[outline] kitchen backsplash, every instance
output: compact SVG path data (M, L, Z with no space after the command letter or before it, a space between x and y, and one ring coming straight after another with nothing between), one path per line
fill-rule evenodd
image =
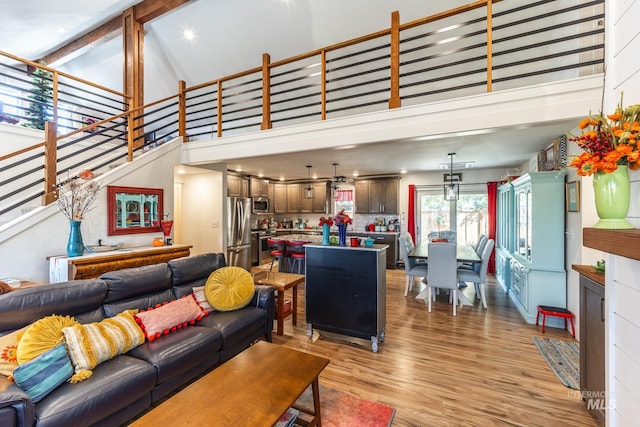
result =
M258 226L265 218L268 222L272 217L279 224L286 223L291 224L293 228L298 227L298 221L301 220L309 227L314 228L319 228L319 217L328 215L312 214L303 214L297 217L293 217L290 215L276 215L272 216L266 215L252 215L252 228L261 228ZM357 214L353 216L353 224L349 226L348 231L368 231L367 225L371 224L375 224L378 219L385 227L385 231L387 230L390 222L395 221L394 231L399 231L398 227L399 223L398 219L398 215L379 215Z

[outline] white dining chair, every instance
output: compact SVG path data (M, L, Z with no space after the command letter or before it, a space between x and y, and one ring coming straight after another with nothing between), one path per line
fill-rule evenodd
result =
M456 249L456 244L452 243L428 243L428 260L427 285L428 291L427 295L428 303L428 311L431 312L432 298L432 289L450 289L450 299L453 303L453 315L457 316L458 294L458 283Z
M416 277L426 277L428 269L426 263L418 263L416 259L408 256L412 249L413 242L410 235L408 233L404 233L399 240L401 256L405 266L405 272L406 276L405 281L405 291L404 295L407 296L409 291L413 290L413 285Z
M445 230L439 232L439 238L444 239L445 239L450 243L457 243L457 232L452 230Z
M482 304L485 309L487 308L486 295L486 276L489 260L495 244L494 239L488 239L486 245L484 246L482 254L480 254L481 261L478 269L472 269L458 268L457 271L458 282L473 282L475 287L476 295L478 297L482 300Z
M473 246L475 251L480 258L488 239L488 237L484 234L479 236L477 242ZM480 267L480 263L463 262L459 267L465 269L478 271Z
M428 242L432 242L434 238L435 239L439 238L439 232L437 231L431 231L433 232L429 232L427 236Z

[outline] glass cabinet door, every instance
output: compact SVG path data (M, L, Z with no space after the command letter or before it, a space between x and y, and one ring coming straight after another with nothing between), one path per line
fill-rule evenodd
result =
M519 255L528 260L531 260L532 220L531 222L532 203L531 190L527 189L518 192L516 196L517 235L516 251Z
M526 194L524 191L520 191L517 193L516 202L517 230L517 253L522 256L526 256L527 240L527 207Z

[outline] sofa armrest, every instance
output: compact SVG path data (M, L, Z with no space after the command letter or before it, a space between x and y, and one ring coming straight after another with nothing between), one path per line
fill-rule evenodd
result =
M28 395L14 383L10 381L5 377L0 375L0 426L7 426L18 427L33 426L35 423L35 409L33 403Z
M275 318L275 288L271 286L261 285L255 285L255 294L249 305L265 309L267 313L267 321L265 325L265 337L268 342L272 342L272 336L273 322Z

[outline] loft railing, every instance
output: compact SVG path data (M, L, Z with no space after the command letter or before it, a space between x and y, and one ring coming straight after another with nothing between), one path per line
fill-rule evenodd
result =
M31 84L22 72L26 66L43 68L52 73L53 93L50 98L57 130L52 124L46 134L46 141L16 153L0 156L0 215L42 195L45 203L53 202L55 183L70 170L88 166L98 171L124 161L131 161L136 152L175 136L183 136L185 141L216 138L375 111L597 74L604 70L604 0L585 1L581 0L479 0L469 4L401 25L397 11L391 15L391 28L275 62L265 53L259 67L190 87L179 81L178 94L133 110L127 108L130 96L95 85L31 62L0 52L0 60L8 58L19 65L0 74L0 90L17 88L24 94ZM25 96L21 95L9 116L24 121ZM70 81L68 90L59 88L61 79ZM32 163L25 173L24 158ZM40 191L29 190L44 183ZM17 184L18 169L21 184Z

